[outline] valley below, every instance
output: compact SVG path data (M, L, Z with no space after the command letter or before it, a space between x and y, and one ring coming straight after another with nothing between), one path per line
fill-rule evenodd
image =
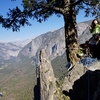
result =
M2 95L4 96L0 97L0 100L33 100L32 97L33 99L34 91L34 85L36 84L35 81L36 83L35 79L36 81L35 77L36 79L35 74L36 76L35 71L35 67L33 66L28 62L27 62L23 64L15 62L11 62L13 63L6 64L0 68L0 93L4 94Z

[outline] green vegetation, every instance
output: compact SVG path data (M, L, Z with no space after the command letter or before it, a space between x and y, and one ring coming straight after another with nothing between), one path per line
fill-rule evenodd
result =
M65 96L62 91L61 84L60 85L57 81L56 84L58 90L54 92L56 93L53 93L57 96L57 100L70 100L70 97L69 96Z
M0 70L0 92L4 93L3 94L3 96L4 97L0 98L0 100L32 100L34 93L34 87L36 83L35 68L31 63L31 59L29 60L25 59L27 60L23 63L19 63L13 62L8 64L8 66L3 69Z
M60 81L64 79L64 78L67 74L68 72L66 68L67 61L66 58L66 54L65 53L61 56L59 56L53 60L52 60L51 64L52 63L53 68L55 76L55 77L59 79Z
M4 67L4 68L0 70L0 92L4 93L3 94L3 96L4 97L0 98L0 100L32 100L34 96L34 87L36 83L36 70L34 66L32 64L32 59L30 59L26 57L22 57L20 61L20 58L17 62L15 61L9 61L5 62L5 65L8 67ZM61 56L58 56L57 58L52 61L52 64L55 76L59 79L59 87L63 82L63 80L66 75L67 75L67 71L66 67L65 67L67 62L66 58L65 53ZM50 83L50 87L54 86L52 85L54 84Z

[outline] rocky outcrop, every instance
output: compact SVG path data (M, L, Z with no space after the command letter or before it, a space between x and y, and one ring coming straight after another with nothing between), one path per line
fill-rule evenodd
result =
M39 73L38 78L39 80L37 84L41 85L39 87L40 94L40 99L34 99L37 100L99 100L100 98L100 67L100 62L97 62L93 65L89 67L84 66L81 64L76 64L73 69L68 72L67 76L65 76L63 83L63 84L60 83L58 79L56 79L52 68L51 63L46 54L44 50L41 50L40 55L40 60Z
M62 86L63 93L67 96L69 96L71 100L99 100L100 98L100 87L99 89L100 85L100 62L96 62L95 64L89 67L85 66L81 65L83 64L78 64L70 71L66 77L65 76L64 82Z
M55 78L51 64L51 63L48 58L44 50L41 50L40 53L40 59L39 74L39 81L37 82L40 82L40 100L69 100L69 97L68 97L64 95L63 94L61 89L58 84L57 79Z
M78 64L70 71L69 71L67 76L65 77L64 82L62 86L62 90L65 90L69 92L72 88L73 89L74 82L79 79L83 74L84 76L84 72L85 73L87 69L84 67L82 66L84 65Z
M51 66L50 61L48 60L44 50L41 50L40 57L41 62L40 67L40 80L41 86L40 84L41 88L40 86L41 90L41 100L47 100L48 97L48 100L54 100L54 94L56 91L56 78L54 76L53 70Z

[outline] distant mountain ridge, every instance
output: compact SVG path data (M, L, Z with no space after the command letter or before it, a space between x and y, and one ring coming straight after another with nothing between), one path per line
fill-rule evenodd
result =
M45 50L50 60L52 60L58 56L60 56L64 53L66 48L65 47L65 36L64 29L63 27L59 29L52 32L48 32L39 36L34 39L28 44L19 52L18 57L20 60L21 56L32 58L30 57L33 57L34 63L38 63L38 59L37 55L38 55L40 50L42 49L46 49ZM88 27L91 22L92 21L88 21L86 22L82 22L77 24L78 40L80 44L83 43L88 40L91 36L90 31L89 33L89 29Z
M36 61L37 59L37 54L39 53L40 49L45 49L45 50L47 54L51 60L57 57L58 56L62 55L65 51L65 36L64 29L63 27L57 30L48 32L39 36L34 39L31 40L33 41L27 40L19 42L12 42L4 43L0 43L0 59L2 59L6 60L11 58L12 57L17 57L18 55L19 60L21 56L29 57L29 58L33 57ZM83 43L91 37L91 35L90 35L88 27L91 22L91 19L90 21L82 22L77 24L77 30L79 39L79 43Z
M64 35L64 29L62 28L59 29L53 32L49 32L45 34L43 34L34 39L27 45L22 49L18 56L24 55L22 56L28 56L29 58L32 57L36 57L39 52L40 49L44 48L45 49L47 54L48 54L49 58L52 59L56 57L58 55L59 55L63 54L65 50L64 51L65 46L64 42L65 44Z
M30 42L30 40L26 40L24 41L11 42L7 42L3 43L5 42L0 42L0 59L8 60L9 59L12 57L17 57L18 54L23 47Z

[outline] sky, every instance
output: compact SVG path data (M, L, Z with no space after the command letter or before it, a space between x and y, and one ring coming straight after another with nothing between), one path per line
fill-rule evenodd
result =
M4 28L0 25L0 42L6 42L13 41L17 41L29 39L33 39L38 36L47 32L56 30L64 26L64 24L63 17L58 18L56 15L54 15L50 17L47 21L40 23L35 20L31 20L31 22L32 26L28 26L22 27L21 26L20 31L16 32L14 32L10 29L8 30ZM0 0L0 15L4 15L2 16L6 17L6 15L9 10L10 7L11 9L16 7L17 6L21 8L23 7L20 5L22 0ZM77 17L77 23L89 20L93 20L93 17L89 16L91 17L84 17L84 13L82 10Z

